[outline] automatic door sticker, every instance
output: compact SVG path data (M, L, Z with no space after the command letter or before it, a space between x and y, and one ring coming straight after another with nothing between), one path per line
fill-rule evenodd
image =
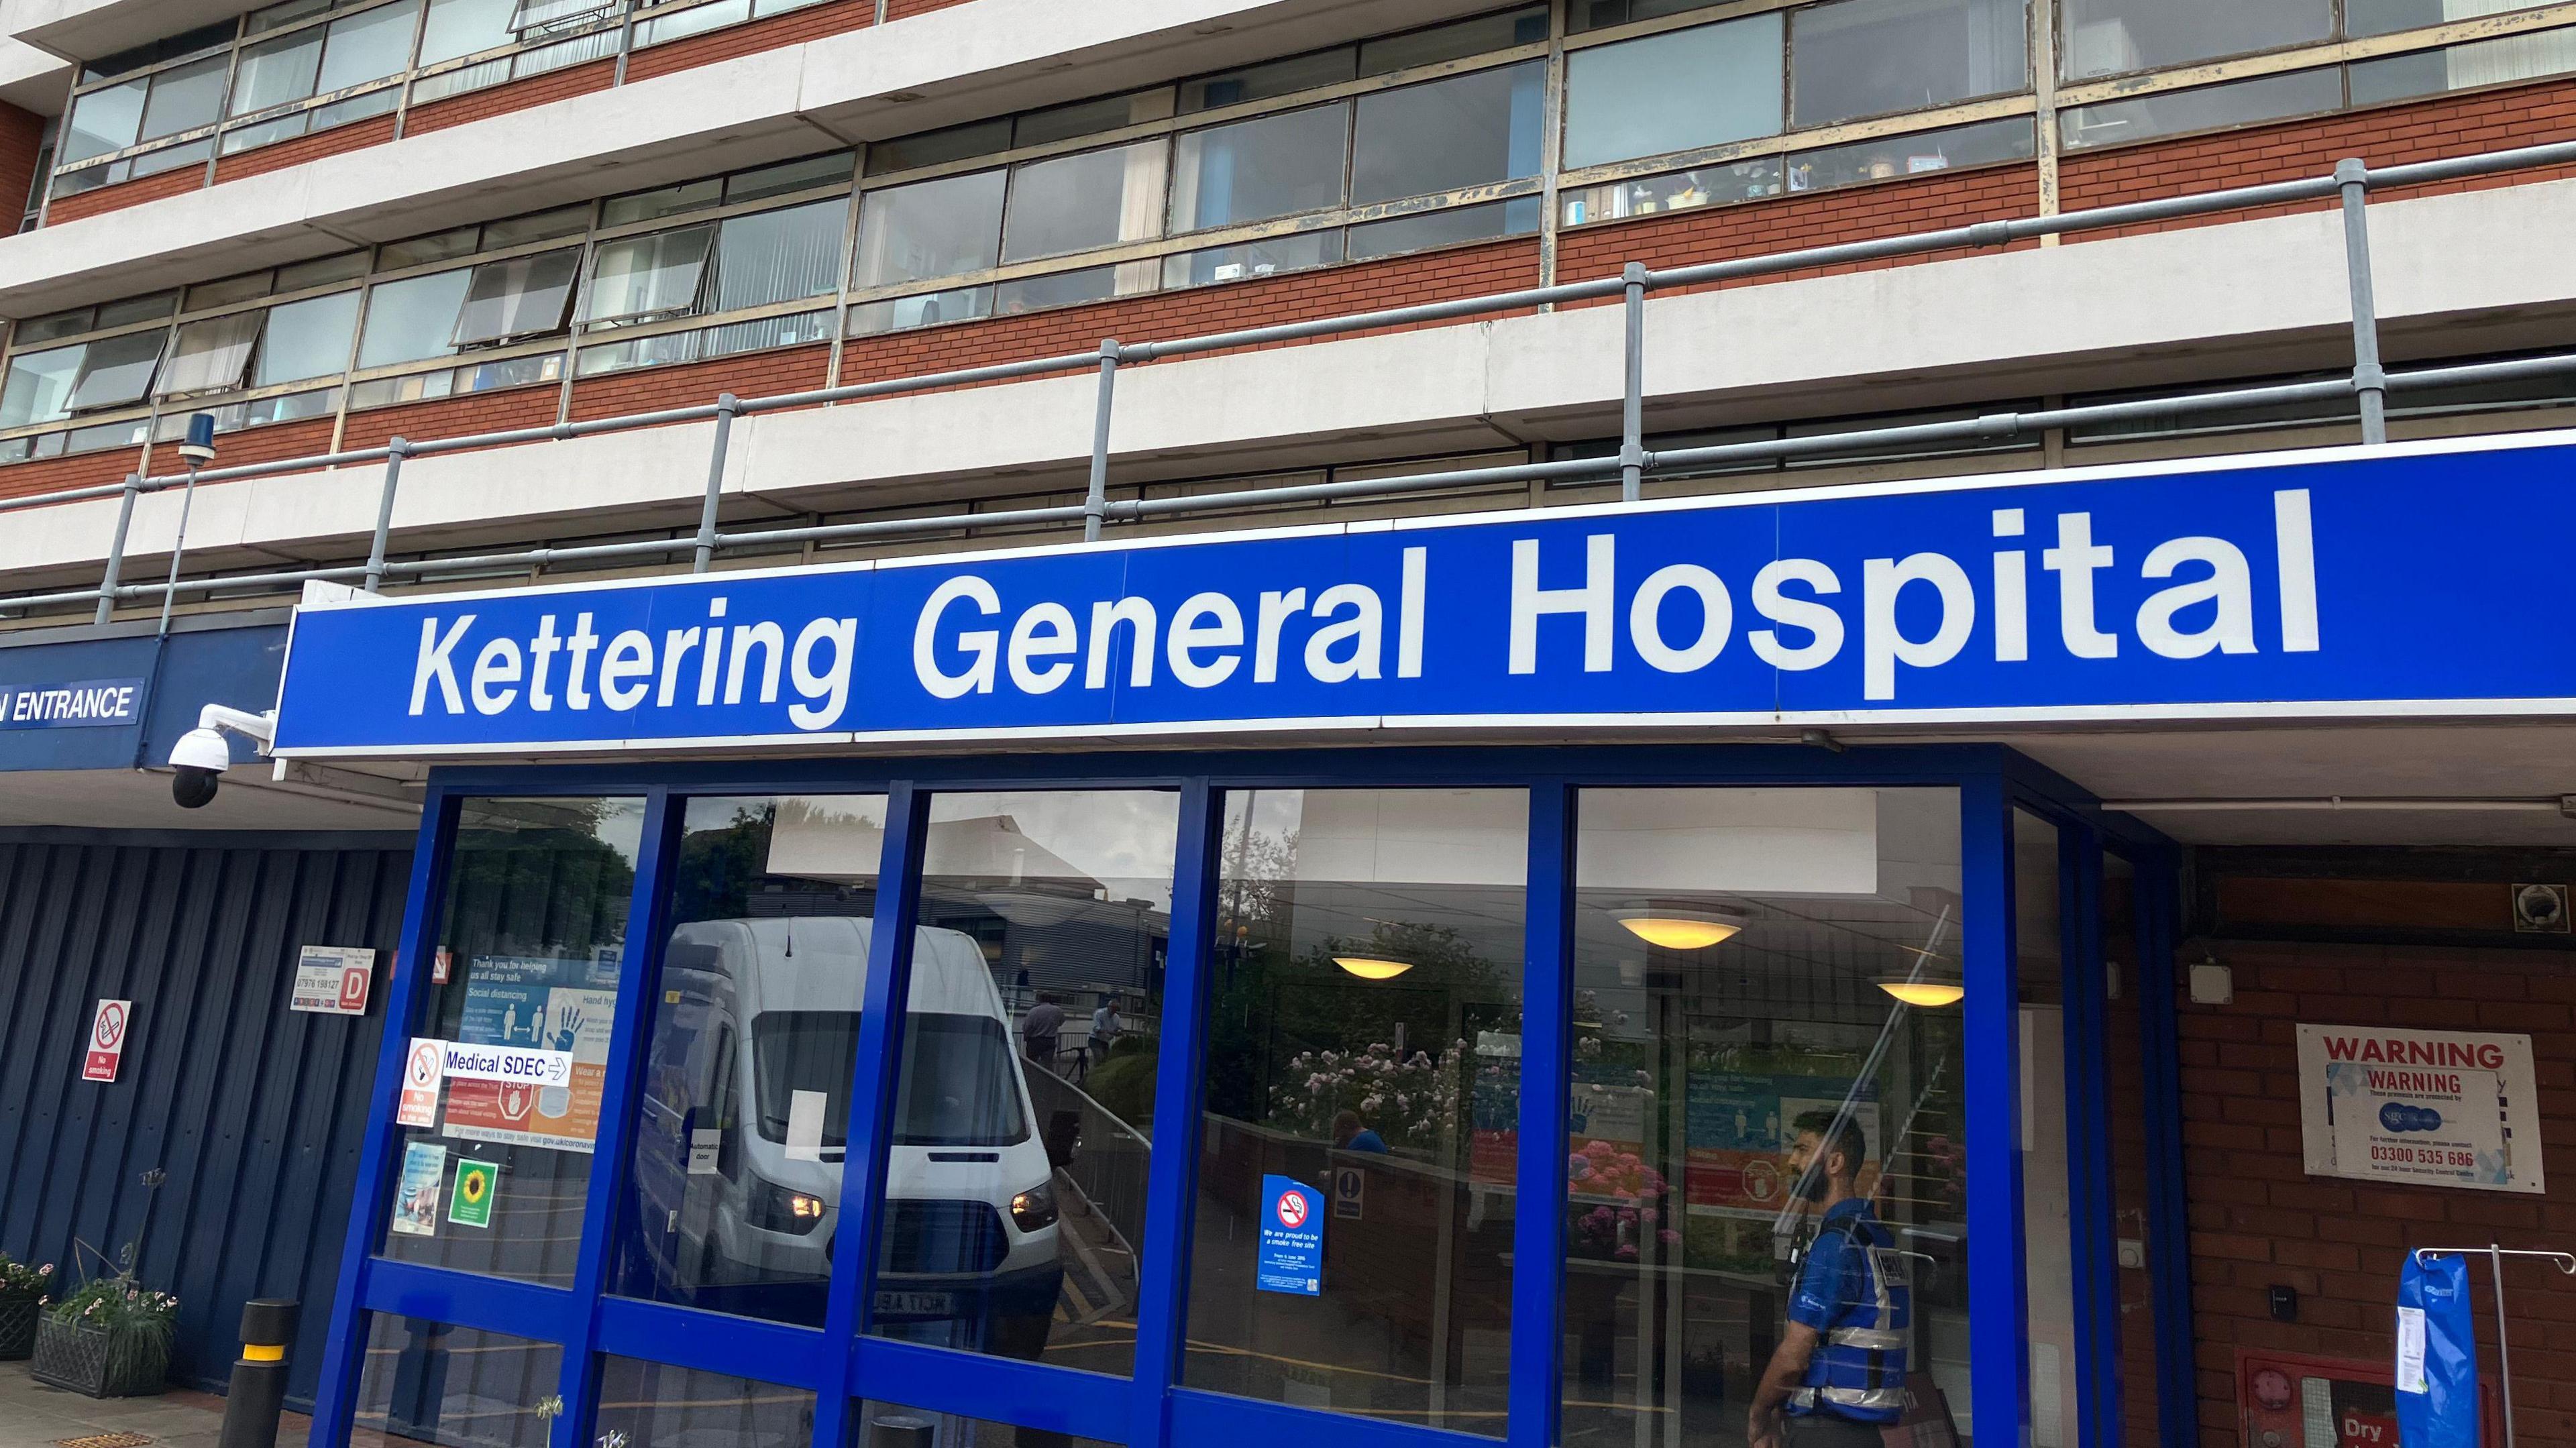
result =
M458 1163L448 1209L448 1221L458 1225L489 1229L492 1211L492 1200L497 1187L497 1165L491 1162L467 1159Z

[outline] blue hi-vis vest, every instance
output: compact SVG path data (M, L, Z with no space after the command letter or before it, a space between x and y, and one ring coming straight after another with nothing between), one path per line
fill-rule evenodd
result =
M1911 1296L1901 1257L1893 1250L1893 1238L1871 1213L1865 1199L1841 1201L1826 1213L1818 1235L1809 1246L1788 1309L1789 1320L1815 1329L1823 1339L1809 1362L1801 1385L1790 1394L1783 1411L1791 1415L1822 1415L1869 1423L1895 1423L1904 1411Z

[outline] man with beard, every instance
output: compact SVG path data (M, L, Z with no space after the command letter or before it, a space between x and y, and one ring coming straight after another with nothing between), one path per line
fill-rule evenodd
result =
M1800 1199L1823 1209L1818 1235L1807 1248L1789 1304L1785 1331L1757 1387L1747 1425L1752 1448L1844 1448L1881 1448L1883 1430L1903 1414L1910 1296L1890 1234L1856 1187L1868 1151L1863 1131L1850 1114L1819 1110L1799 1115L1787 1164Z

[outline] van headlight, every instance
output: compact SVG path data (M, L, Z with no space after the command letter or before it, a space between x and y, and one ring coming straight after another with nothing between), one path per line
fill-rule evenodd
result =
M1033 1232L1052 1224L1057 1220L1058 1210L1051 1182L1043 1182L1014 1195L1010 1203L1010 1212L1014 1222L1024 1232Z
M791 1190L773 1182L762 1181L754 1199L751 1215L752 1225L761 1229L802 1235L812 1231L822 1220L826 1204L816 1196Z

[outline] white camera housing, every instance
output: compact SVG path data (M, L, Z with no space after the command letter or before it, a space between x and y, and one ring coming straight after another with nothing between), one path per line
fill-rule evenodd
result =
M274 714L256 714L211 703L202 708L198 725L176 741L168 762L173 771L173 798L181 808L195 809L210 803L218 791L220 775L231 764L231 752L226 730L252 739L264 755L274 739Z

